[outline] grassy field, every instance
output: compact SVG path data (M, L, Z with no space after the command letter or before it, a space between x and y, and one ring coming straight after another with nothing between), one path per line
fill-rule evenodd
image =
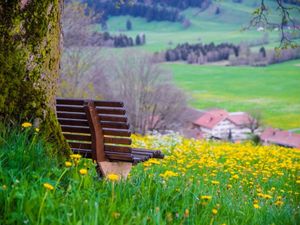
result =
M178 224L183 225L191 224L214 225L226 224L231 225L247 224L282 225L296 225L300 219L299 211L300 159L299 151L272 146L265 147L248 144L214 143L186 140L178 136L133 137L135 146L161 148L167 156L162 160L152 160L134 167L128 179L120 181L117 175L111 174L108 178L100 180L95 171L95 164L90 160L80 159L78 155L71 155L67 161L62 159L58 160L51 153L51 146L45 143L39 135L31 128L21 129L0 129L0 224L10 225L31 224L98 225L96 224L129 225L151 224L156 225Z
M201 108L210 108L218 107L226 109L230 111L250 111L254 109L261 111L265 124L280 128L290 129L300 127L300 60L296 60L280 64L273 65L266 67L242 67L204 66L181 64L167 64L166 67L171 68L173 72L175 81L177 85L183 88L192 98L190 102L194 107Z
M108 21L108 31L116 34L121 32L133 37L140 33L145 33L147 38L147 45L137 48L148 51L159 51L174 47L179 43L183 43L187 42L192 43L207 43L214 42L216 43L227 42L239 44L242 41L249 41L263 38L264 32L259 32L253 29L242 32L241 30L248 25L251 17L251 14L258 5L258 1L248 0L244 0L242 4L234 3L231 1L215 1L208 9L203 12L199 12L199 9L193 8L189 8L182 13L190 20L192 25L186 29L179 23L163 22L155 22L147 23L145 19L141 18L135 18L128 16L111 17ZM264 47L271 48L278 46L279 33L275 31L269 31L268 33L270 43ZM268 0L266 2L271 9L269 16L270 20L275 21L279 20L279 14L275 12L276 5L274 1ZM134 27L132 31L126 31L126 21L129 17ZM214 13L217 6L221 8L221 13L217 15ZM297 16L293 12L292 15Z

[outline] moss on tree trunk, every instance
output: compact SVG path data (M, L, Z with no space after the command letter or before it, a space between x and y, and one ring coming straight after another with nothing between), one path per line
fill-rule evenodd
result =
M39 121L39 126L42 133L51 141L57 145L57 153L69 153L69 148L63 137L62 133L55 114L55 98L59 68L61 45L61 30L60 19L64 0L10 0L6 1L2 0L0 3L0 104L0 118L5 118L14 121L26 120Z

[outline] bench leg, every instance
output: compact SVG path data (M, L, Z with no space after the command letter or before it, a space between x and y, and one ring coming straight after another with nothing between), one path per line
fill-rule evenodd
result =
M126 179L132 167L132 163L124 162L110 162L105 161L101 162L98 162L99 167L101 174L105 177L110 174L114 174L118 175L124 179Z

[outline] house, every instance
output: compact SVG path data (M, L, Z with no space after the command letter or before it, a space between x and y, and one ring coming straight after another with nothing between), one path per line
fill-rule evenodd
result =
M292 148L296 148L300 149L300 134L296 134L289 131L287 131L271 128L266 128L260 136L261 140L265 145L272 144L278 145L280 146Z
M214 109L205 112L204 114L192 122L193 125L192 128L201 132L206 139L214 139L236 141L245 140L249 138L249 134L253 132L256 134L260 131L257 129L249 129L252 127L252 123L257 123L251 116L246 113L242 112L238 112L230 113L222 109Z

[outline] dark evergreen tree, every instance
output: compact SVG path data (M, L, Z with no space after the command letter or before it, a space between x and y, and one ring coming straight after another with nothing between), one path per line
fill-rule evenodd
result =
M130 19L129 18L126 22L126 28L128 31L132 30L132 23Z
M261 47L259 51L259 52L262 56L263 57L265 58L266 56L266 51L264 47Z
M142 42L141 43L141 39L139 33L136 37L135 42L137 46L140 46Z

